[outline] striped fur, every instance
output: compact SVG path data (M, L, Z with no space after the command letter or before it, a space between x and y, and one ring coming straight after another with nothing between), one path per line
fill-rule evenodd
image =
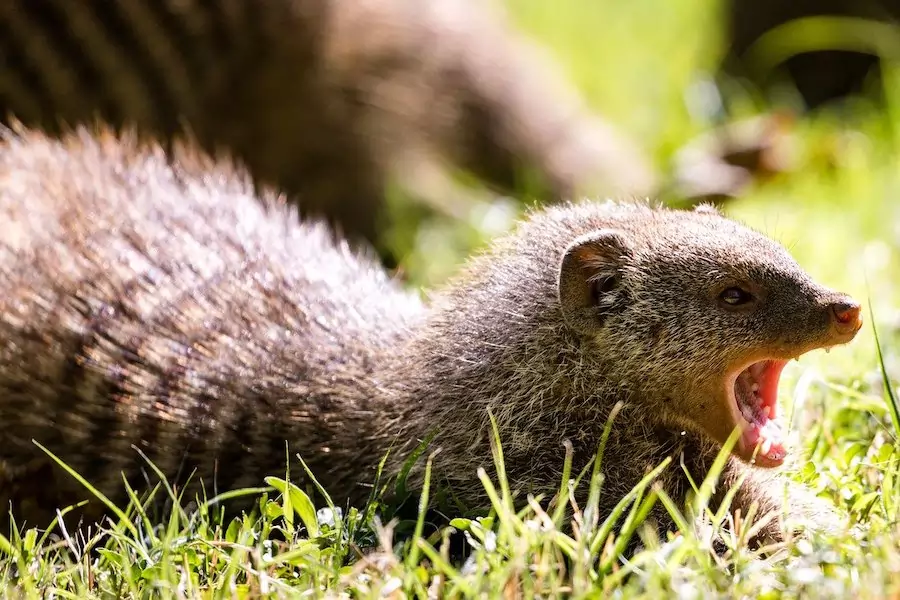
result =
M444 159L483 177L487 183L509 190L521 169L533 169L552 199L568 196L601 181L613 188L642 193L650 187L650 173L637 153L607 126L583 114L574 95L531 46L515 38L497 18L474 0L0 0L0 113L56 134L70 125L101 120L116 126L134 126L151 137L170 140L187 128L209 152L229 152L246 163L256 180L273 185L295 197L304 211L327 214L348 234L374 239L385 184L394 179L412 186Z
M407 414L392 417L366 376L382 347L387 351L423 310L417 298L400 290L375 262L355 253L320 223L299 223L282 199L269 195L258 199L247 176L225 163L217 164L190 149L179 149L173 166L158 147L141 148L132 140L101 133L95 138L83 131L62 144L39 135L11 136L0 147L0 442L0 504L13 504L17 518L45 524L55 509L87 496L79 484L52 464L31 440L44 444L116 502L124 501L120 472L141 489L149 469L132 444L179 485L197 468L209 493L262 484L260 474L283 474L289 442L338 493L358 499L369 491L362 485ZM103 507L94 501L86 512L95 515Z

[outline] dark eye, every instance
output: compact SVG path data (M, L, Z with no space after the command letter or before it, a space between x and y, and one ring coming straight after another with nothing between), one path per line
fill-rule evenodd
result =
M753 301L754 299L751 293L739 287L729 287L720 294L719 299L725 304L731 306L739 306L747 304Z

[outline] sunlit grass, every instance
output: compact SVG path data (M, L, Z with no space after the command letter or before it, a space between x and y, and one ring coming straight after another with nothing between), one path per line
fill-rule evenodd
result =
M799 445L803 460L795 475L849 514L851 527L833 538L814 534L783 545L750 550L745 543L755 524L752 514L735 523L723 505L713 512L707 502L722 461L698 487L686 510L652 485L658 471L679 466L664 462L621 500L612 514L601 516L597 505L605 487L602 475L603 443L593 465L580 474L571 471L570 453L555 498L513 498L505 477L501 439L493 436L493 470L477 472L493 505L489 515L478 518L456 517L436 528L425 511L431 488L428 466L416 516L399 528L390 508L375 499L361 510L336 507L309 494L285 477L267 479L268 491L246 490L260 497L251 513L227 519L219 502L198 499L192 509L163 481L157 488L171 494L175 506L154 522L152 504L133 495L130 505L118 508L98 527L73 531L59 526L46 533L30 528L0 540L0 572L10 593L30 597L104 598L161 596L191 598L234 597L438 597L591 597L615 593L627 597L777 597L883 597L900 592L900 454L888 411L876 387L853 381L830 382L804 371L791 394L805 432ZM641 525L653 504L663 503L680 528L661 539ZM581 478L590 483L586 503L579 505L570 496L571 481ZM430 457L423 453L418 459L430 464ZM641 541L636 552L629 541Z

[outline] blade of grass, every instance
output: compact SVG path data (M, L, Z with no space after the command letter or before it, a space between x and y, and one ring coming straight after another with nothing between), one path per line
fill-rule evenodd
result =
M419 501L418 514L413 534L412 543L405 561L405 566L411 572L417 564L419 559L419 546L416 540L421 540L424 527L425 515L427 511L429 499L431 474L434 454L428 457L426 462L423 483Z
M706 509L713 494L720 475L724 469L735 445L742 434L740 427L736 427L723 445L708 471L695 497L694 505L698 512ZM684 469L686 473L688 469Z
M488 416L492 427L491 448L492 455L495 465L498 481L500 485L501 500L506 508L511 512L513 511L511 494L508 479L506 475L504 456L500 438L499 427L492 411L488 410Z
M71 476L75 479L108 508L113 513L118 517L120 521L129 531L133 536L138 537L138 533L134 525L128 518L124 512L120 509L106 496L92 485L78 473L36 440L32 439L32 442L53 460Z
M469 598L475 597L475 589L471 587L462 574L447 561L424 539L418 538L415 543L421 551L433 563L437 570L450 580L461 591L463 596ZM455 597L451 593L446 597Z
M876 348L876 354L882 379L883 385L887 398L888 406L894 428L895 439L900 439L900 406L888 374L874 318L874 313L871 302L871 296L867 301L870 320Z
M158 477L160 482L168 493L173 505L173 512L177 511L184 522L187 522L187 516L181 503L181 498L180 494L176 494L167 477L143 451L137 445L131 445L132 449L137 452L142 459L146 462L151 469Z
M203 506L208 509L215 505L228 500L245 496L256 495L274 491L274 487L269 486L264 487L242 488L221 493L208 500L203 503Z
M407 481L409 474L416 463L436 436L438 431L432 431L417 446L403 464L395 482L395 494L400 499L406 498L408 494Z
M557 501L551 520L558 527L561 522L566 510L568 503L568 497L569 483L571 476L574 453L574 448L570 440L564 441L565 455L563 469Z
M640 482L631 489L616 505L604 521L596 533L590 547L590 552L593 555L599 552L600 548L605 542L619 518L629 504L650 485L663 470L668 467L672 460L671 456L665 459L655 468L642 478Z
M624 407L624 403L618 401L610 412L603 430L599 446L594 458L593 468L589 485L588 499L584 509L584 526L588 529L584 532L586 537L590 537L591 531L596 525L599 515L598 510L601 490L604 480L604 476L601 470L602 461L615 418Z

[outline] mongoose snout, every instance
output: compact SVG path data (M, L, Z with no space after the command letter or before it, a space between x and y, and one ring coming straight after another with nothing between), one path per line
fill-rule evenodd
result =
M822 306L813 305L812 310L826 314L820 334L812 336L812 341L800 337L793 344L781 344L763 360L754 360L750 364L734 370L736 375L728 378L725 388L733 390L731 403L737 410L731 411L736 421L744 430L736 449L737 455L762 467L774 467L780 465L787 455L783 439L784 433L777 421L777 389L781 373L789 360L809 351L846 343L853 339L862 326L860 304L845 294L837 294L837 299L831 299ZM718 433L719 437L727 435L727 426L723 426ZM818 323L819 319L813 319L812 323Z
M834 328L837 333L843 335L849 335L851 339L861 329L863 322L859 303L849 297L846 297L832 304L830 308Z

